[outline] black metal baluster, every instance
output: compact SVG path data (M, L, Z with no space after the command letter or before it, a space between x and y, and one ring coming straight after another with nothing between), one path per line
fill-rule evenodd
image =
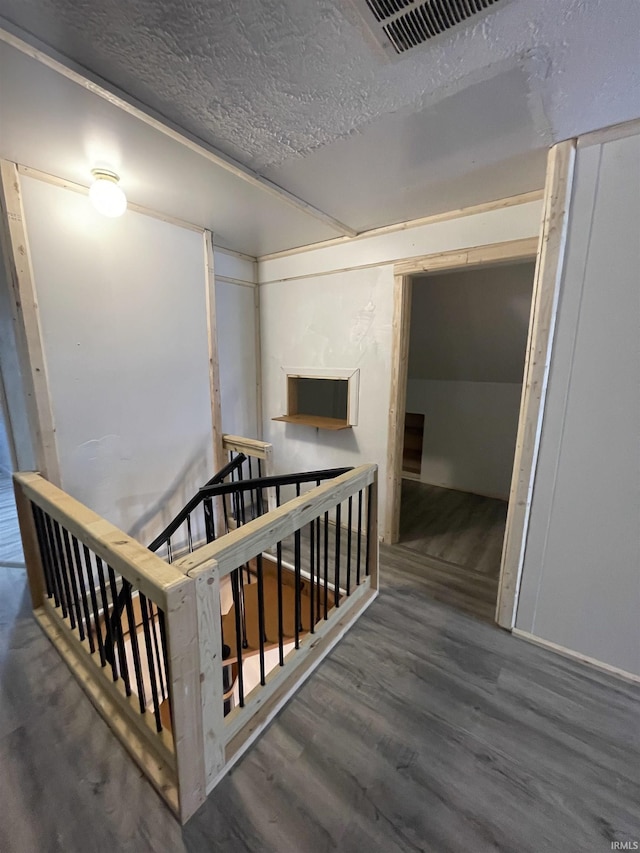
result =
M142 615L143 629L151 688L154 713L157 731L161 732L163 728L160 713L160 704L158 694L156 676L152 649L149 622L149 614L146 597L140 592L139 593Z
M77 621L77 626L81 642L85 637L85 633L79 596L77 579L72 557L70 540L68 531L63 526L62 531L65 549L67 568L70 579L74 605Z
M347 558L346 581L346 595L349 596L351 589L351 561L352 539L352 496L350 496L348 500L348 516L347 539Z
M107 564L107 569L111 593L112 605L112 612L109 617L112 627L112 637L115 633L115 640L118 652L119 669L120 675L124 682L126 695L131 696L131 690L122 623L122 615L118 603L118 592L114 570ZM127 583L123 578L123 584Z
M335 545L335 563L334 586L334 607L339 607L340 591L340 565L341 525L341 504L337 504L336 509Z
M165 616L163 611L157 606L157 615L160 631L161 645L163 656L165 679L167 687L167 691L169 702L170 715L173 720L172 701L171 692L169 688L169 673L168 650Z
M244 490L239 491L240 505L240 509L243 527L246 523L246 514L244 496ZM251 585L251 574L249 570L249 566L250 565L246 564L246 569L247 583Z
M58 606L58 601L56 596L54 596L54 586L50 561L50 557L44 531L44 525L42 517L42 511L36 504L31 503L34 525L40 553L44 576L47 596L50 600L53 596L56 606Z
M61 607L63 618L67 613L63 587L55 544L51 518L45 513L43 513L44 532L48 547L54 587L54 600L57 606ZM56 593L58 598L55 598Z
M206 542L208 543L215 541L215 530L213 514L213 506L211 497L206 497L203 502L203 508L205 523Z
M170 535L167 539L166 545L167 549L167 559L168 563L172 563L173 559L172 548L171 538Z
M107 590L105 581L103 564L101 558L95 555L103 612L103 620L105 627L105 656L111 665L112 673L112 678L114 682L118 680L118 672L116 664L116 646L114 637L111 628L111 619L109 613Z
M234 603L236 639L237 672L238 684L239 706L244 708L244 682L243 673L242 650L241 622L240 607L240 598L239 587L237 577L234 584L234 576L232 572L232 592ZM239 568L238 572L242 572Z
M238 576L240 592L241 611L242 631L242 645L244 649L248 647L246 624L245 599L244 596L244 579L242 567L238 569ZM247 572L249 571L248 564L245 568Z
M58 558L58 564L64 590L64 596L66 603L66 614L63 606L63 616L68 616L72 628L75 628L75 618L73 610L73 605L68 576L65 563L62 537L60 531L60 527L57 521L52 520L53 527Z
M85 618L86 632L91 654L95 653L95 645L91 623L91 618L86 587L84 579L82 562L80 554L78 539L72 535L71 537L78 578L80 594Z
M370 549L371 545L370 538L370 532L373 526L371 522L372 504L372 492L373 486L371 484L367 488L367 510L366 514L367 530L366 539L365 572L366 576L369 576L370 572L369 566L370 564Z
M129 630L129 636L131 645L140 710L141 714L146 712L146 705L139 646L132 599L132 587L128 586L125 593L125 605Z
M315 522L316 530L316 557L317 569L316 573L317 581L316 610L316 622L320 621L321 615L321 544L320 521L320 517L318 517Z
M284 652L283 648L284 644L283 606L282 572L282 540L277 542L277 586L278 608L279 665L284 666Z
M276 506L280 508L280 486L276 486L275 488L276 498Z
M310 631L313 635L315 631L314 597L315 595L315 579L314 575L315 567L315 536L314 521L312 520L309 525L310 535L310 586L309 590L310 606L309 610L310 626Z
M265 681L265 661L264 657L265 649L265 624L264 601L263 559L261 554L256 556L257 572L258 594L258 613L259 641L260 684L264 687Z
M95 580L92 567L90 552L87 546L83 544L83 551L85 567L86 570L93 613L94 626L100 658L101 664L104 667L106 663L102 633L100 622L100 615L95 586Z
M328 566L329 544L328 524L329 520L329 513L325 511L324 518L324 619L328 619Z
M193 544L191 524L191 514L189 513L186 517L187 536L187 540L189 553L193 553Z
M358 515L357 534L358 538L357 555L356 585L360 585L361 575L361 557L362 525L362 505L363 501L361 489L358 494Z
M256 511L254 495L253 494L253 490L250 490L251 510L251 515L252 521L256 517L255 513ZM249 456L247 461L248 461L249 480L253 480L252 473L251 457Z
M300 645L300 632L302 628L301 615L301 534L299 529L294 532L294 553L295 585L294 607L295 617L295 648L298 649Z
M296 497L299 497L301 493L301 487L299 482L297 483L296 484Z
M162 699L166 698L168 691L168 685L166 685L166 671L163 676L163 669L161 665L161 659L157 633L157 623L156 614L154 614L154 604L149 598L147 601L149 609L150 625L154 650L156 666Z

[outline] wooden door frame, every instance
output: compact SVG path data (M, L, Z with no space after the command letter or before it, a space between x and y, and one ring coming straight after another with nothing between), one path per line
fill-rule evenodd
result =
M553 146L549 151L540 236L413 258L394 265L394 304L387 465L387 484L384 541L393 545L399 538L404 421L406 398L412 282L412 275L475 268L535 259L536 263L519 420L500 574L500 580L495 620L504 628L511 629L514 625L539 445L562 271L575 158L576 140L569 140Z

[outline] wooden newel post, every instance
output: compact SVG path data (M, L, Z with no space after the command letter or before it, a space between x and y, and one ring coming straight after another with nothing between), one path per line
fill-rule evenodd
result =
M32 603L34 610L42 606L45 595L44 588L44 570L34 520L31 502L23 493L21 485L14 475L13 482L18 518Z

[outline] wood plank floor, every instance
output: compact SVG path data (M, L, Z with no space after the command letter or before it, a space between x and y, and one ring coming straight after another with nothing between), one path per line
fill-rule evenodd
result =
M0 470L0 566L15 567L24 567L24 560L15 504L12 480L9 473Z
M435 599L450 604L487 621L493 621L497 596L500 565L508 502L403 479L402 490L400 541L397 547L407 562L411 563L416 571L421 567L424 591Z
M30 615L22 570L0 570L0 850L4 853L147 853L198 853L207 851L271 853L397 853L409 851L508 851L512 853L605 853L614 841L640 840L640 689L534 646L426 596L424 577L402 549L382 548L382 594L187 825L180 828L95 711Z

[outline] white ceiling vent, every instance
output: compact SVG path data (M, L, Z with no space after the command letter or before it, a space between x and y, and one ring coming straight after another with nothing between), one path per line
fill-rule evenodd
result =
M505 0L355 0L357 5L377 40L388 53L401 54L459 26Z

